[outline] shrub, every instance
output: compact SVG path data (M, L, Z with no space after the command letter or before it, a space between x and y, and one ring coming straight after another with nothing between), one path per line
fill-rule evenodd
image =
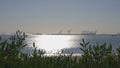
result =
M0 68L120 68L120 48L118 48L117 47L116 52L113 52L111 43L108 47L106 43L100 45L97 43L96 45L92 45L88 42L85 42L84 38L80 44L80 49L83 53L82 56L72 56L72 52L70 55L66 55L62 53L60 53L56 56L57 55L51 56L45 56L43 50L37 50L37 49L34 42L33 45L34 50L32 54L22 53L24 52L20 51L28 45L25 42L25 38L28 36L25 33L18 30L15 35L12 35L9 40L11 41L9 43L7 40L3 41L1 41L1 36L0 39Z

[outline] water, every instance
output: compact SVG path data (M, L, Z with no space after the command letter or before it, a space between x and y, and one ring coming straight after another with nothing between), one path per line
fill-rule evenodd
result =
M54 53L64 51L62 52L67 54L71 53L76 54L81 54L81 51L79 49L80 45L79 44L82 40L83 38L85 41L89 41L90 43L90 44L94 45L98 42L100 44L104 43L106 42L109 46L110 42L113 46L113 50L114 49L120 46L120 36L114 35L28 35L27 39L26 37L26 43L30 46L27 48L28 49L24 51L29 52L30 52L31 48L33 45L34 42L38 50L39 49L43 49L46 53L47 54L52 54ZM2 38L4 40L8 38L10 36L3 35Z
M120 36L106 35L31 35L33 36L28 36L28 38L26 40L29 45L32 46L33 42L35 42L37 48L38 46L38 49L42 49L46 51L46 53L50 54L58 52L63 51L63 53L67 53L67 54L69 53L80 54L81 52L79 48L80 47L79 43L82 42L82 39L85 39L86 43L88 40L90 43L90 44L94 45L98 42L100 44L102 44L106 42L109 46L110 42L113 46L113 50L114 49L120 46Z

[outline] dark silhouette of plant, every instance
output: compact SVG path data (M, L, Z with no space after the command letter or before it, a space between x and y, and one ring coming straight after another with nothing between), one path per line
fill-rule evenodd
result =
M100 68L112 68L117 67L115 68L120 67L118 65L120 64L116 65L115 57L116 58L114 53L112 49L112 45L110 43L109 47L106 43L99 45L98 43L95 45L90 45L89 42L85 42L83 38L82 43L79 44L81 45L80 50L83 52L82 57L82 64L83 62L82 66L86 68L97 68L95 67ZM120 49L118 48L117 50L118 56L117 60L118 60L120 59L120 55L119 52L120 54ZM118 62L116 63L120 62L119 60Z
M106 43L102 44L91 45L89 42L87 42L83 39L81 43L80 44L80 49L83 53L82 52L82 56L73 56L72 53L69 55L67 55L62 53L58 53L58 55L50 56L45 56L44 53L46 53L42 50L37 49L37 47L36 47L34 42L33 44L33 52L30 54L29 54L22 52L22 49L26 47L28 45L25 42L25 38L28 36L25 33L18 30L15 35L12 35L9 40L11 42L8 42L8 40L2 41L1 36L0 39L0 68L120 68L120 47L116 49L116 52L113 52L111 44L107 45ZM47 44L47 41L46 42Z
M16 34L12 36L11 37L9 40L11 42L7 42L7 40L6 40L2 42L1 43L1 38L0 41L0 58L1 62L7 63L6 64L2 66L8 67L12 67L11 66L12 63L14 67L14 64L18 64L17 63L13 61L18 61L19 64L19 56L21 53L21 49L25 47L27 44L25 44L25 41L24 43L26 37L25 33L22 32L18 30L17 32L16 30Z

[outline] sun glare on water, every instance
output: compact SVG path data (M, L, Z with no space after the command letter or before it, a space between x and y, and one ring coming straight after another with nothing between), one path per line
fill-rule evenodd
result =
M70 42L72 38L71 36L63 35L38 35L31 41L35 42L36 46L37 47L41 49L44 49L46 51L51 51L56 52L54 51L60 50L64 48L68 48L71 47L71 43Z

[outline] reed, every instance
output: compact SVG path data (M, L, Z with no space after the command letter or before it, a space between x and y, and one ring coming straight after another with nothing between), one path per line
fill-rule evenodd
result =
M110 43L108 47L106 43L100 45L97 43L96 45L92 45L88 42L85 42L84 38L80 44L80 49L83 53L82 56L72 56L72 52L70 55L66 55L61 53L60 52L58 56L54 55L55 56L46 56L44 55L44 51L40 50L37 50L37 49L34 42L33 45L34 50L32 54L23 53L21 50L27 46L27 44L25 44L25 38L28 36L25 33L18 30L17 32L16 30L16 34L9 38L9 40L12 41L8 43L7 40L3 41L2 41L0 36L0 68L120 68L120 47L118 48L114 51L112 50L112 46Z

